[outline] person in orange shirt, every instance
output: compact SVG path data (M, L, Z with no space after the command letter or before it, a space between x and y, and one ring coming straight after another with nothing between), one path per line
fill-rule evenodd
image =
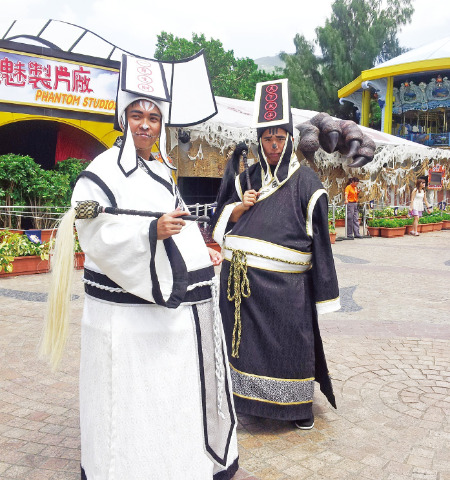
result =
M345 189L345 198L347 221L347 239L362 238L359 232L358 204L358 190L357 186L359 182L359 178L355 177L350 178L350 182Z

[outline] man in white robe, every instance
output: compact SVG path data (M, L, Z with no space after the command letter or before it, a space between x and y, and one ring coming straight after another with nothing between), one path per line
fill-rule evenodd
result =
M98 156L79 178L74 190L72 202L94 200L103 206L168 213L159 218L101 214L92 219L75 221L80 243L85 255L85 305L82 319L80 383L81 478L89 480L229 480L238 469L236 423L217 295L217 285L214 279L214 266L221 262L220 254L206 247L196 223L181 218L188 213L173 179L162 140L160 144L161 161L152 154L152 147L160 138L167 109L164 102L118 90L118 120L124 132L122 147L115 146Z

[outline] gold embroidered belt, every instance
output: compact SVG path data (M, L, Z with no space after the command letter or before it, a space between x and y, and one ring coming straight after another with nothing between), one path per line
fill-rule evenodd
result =
M228 280L227 291L227 299L234 302L235 309L234 314L235 320L232 339L232 357L238 358L242 327L240 309L242 298L248 298L251 294L247 271L248 266L272 271L290 273L301 273L311 269L311 254L300 252L263 241L249 238L227 235L224 246L224 258L231 262Z

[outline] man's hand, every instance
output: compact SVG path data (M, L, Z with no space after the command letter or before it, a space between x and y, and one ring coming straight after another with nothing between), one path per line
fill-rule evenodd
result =
M336 151L347 157L352 157L353 161L347 166L352 168L361 167L372 160L376 146L372 139L369 136L365 135L355 122L347 120L338 120L325 113L319 113L309 120L296 126L301 135L299 146L300 150L308 161L314 162L314 154L320 147L329 153Z
M185 215L190 215L190 212L180 210L176 210L165 214L158 219L157 224L157 239L162 240L166 239L173 235L180 233L181 229L187 223L182 219L178 217Z
M245 209L246 210L247 210L253 206L256 202L259 195L259 193L254 190L247 190L244 194L242 203Z
M217 266L221 264L223 260L221 253L209 247L207 247L210 258L211 261L214 266Z
M241 216L253 206L254 206L257 200L259 193L254 190L247 190L244 194L243 198L242 203L238 204L233 210L230 216L230 221L234 223L238 221Z

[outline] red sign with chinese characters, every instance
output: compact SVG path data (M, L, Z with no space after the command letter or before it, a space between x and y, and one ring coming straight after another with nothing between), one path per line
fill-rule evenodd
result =
M111 69L96 67L90 65L73 63L65 61L8 51L0 49L0 102L7 103L25 104L50 108L58 108L113 115L115 110L115 100L118 78L118 72Z

